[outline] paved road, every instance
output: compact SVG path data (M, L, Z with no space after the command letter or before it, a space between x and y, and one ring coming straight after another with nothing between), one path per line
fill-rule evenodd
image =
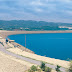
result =
M8 51L0 44L0 51L1 51L7 54L15 57L29 62L37 65L41 65L41 63L42 62L38 61L28 58L15 54ZM57 67L55 65L47 64L46 62L46 66L51 67L49 68L55 69ZM59 69L63 72L67 72L65 71L66 69L62 67Z

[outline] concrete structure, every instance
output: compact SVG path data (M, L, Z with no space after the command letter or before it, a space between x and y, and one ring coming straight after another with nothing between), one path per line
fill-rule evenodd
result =
M9 40L9 44L10 43L14 42L14 40Z

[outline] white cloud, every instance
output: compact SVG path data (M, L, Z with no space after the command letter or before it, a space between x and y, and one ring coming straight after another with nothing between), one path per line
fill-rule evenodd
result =
M2 16L3 19L4 15L6 18L8 15L8 18L13 18L14 16L14 20L16 17L16 19L20 18L23 19L27 19L28 18L29 19L32 15L32 19L31 17L32 20L34 16L34 18L37 17L37 19L40 18L40 15L42 20L48 19L47 18L51 19L50 18L54 19L52 18L55 18L57 15L57 18L63 17L61 19L65 17L69 19L69 18L72 19L71 15L72 17L72 10L71 12L72 8L72 0L0 0L0 20ZM2 14L2 12L5 13L6 10L6 13L9 13L7 14ZM42 19L43 17L46 19ZM8 1L10 2L7 2Z
M58 0L62 2L67 2L68 3L72 2L72 0Z
M30 5L41 6L46 5L39 0L36 1L32 1L30 4Z
M67 14L72 15L72 11L65 11Z
M8 13L0 13L0 20L7 20L16 19L14 16Z
M33 9L37 12L43 12L43 10L39 8L38 8Z

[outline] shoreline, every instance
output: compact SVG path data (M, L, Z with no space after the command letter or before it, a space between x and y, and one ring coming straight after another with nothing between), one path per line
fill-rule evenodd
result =
M34 34L47 33L72 33L72 30L68 30L58 31L5 31L7 30L3 31L5 30L0 30L0 36L4 38L5 38L10 35L21 34Z
M72 33L72 30L68 31L0 31L0 36L4 38L5 38L10 35L19 34L34 34L38 33L36 34L41 33ZM68 61L64 61L64 60L57 59L46 57L40 56L33 53L32 52L30 57L29 55L30 55L29 51L28 53L26 52L27 53L24 52L28 58L29 57L35 59L35 57L33 58L32 56L36 56L37 58L37 60L44 61L50 63L55 64L68 68L68 66L66 66L70 63ZM9 51L13 52L13 50L16 50L14 49L10 50L12 49L10 47ZM64 65L63 65L58 62L64 63ZM18 47L17 51L19 49ZM15 51L14 53L16 53ZM21 55L23 54L21 54L19 53ZM17 53L17 54L18 54L18 53ZM28 54L28 55L27 55L27 54Z
M27 48L26 48L23 46L15 42L11 43L13 45L18 46L20 47L16 47L22 50L23 51L30 52L28 53L33 53L34 55L34 52Z
M0 30L0 37L4 38L4 39L10 35L23 34L40 34L45 33L43 34L48 33L72 33L72 30L65 30L61 31L63 30L59 31L12 31ZM34 52L27 48L26 48L18 43L14 41L14 42L11 43L11 44L16 46L20 46L19 49L21 49L22 51L26 50L24 51L32 53L34 54ZM8 39L10 40L9 37Z
M23 34L40 34L45 33L43 34L48 33L72 33L72 30L65 30L53 31L12 31L0 30L0 37L4 38L4 39L10 35ZM21 49L23 51L30 52L28 53L33 53L34 55L34 52L27 48L26 48L18 43L16 42L12 42L11 44L15 46L20 46L19 49ZM9 38L9 40L10 40L10 39Z
M72 33L72 30L65 30L61 31L63 30L59 31L12 31L0 30L0 36L5 39L7 37L10 35L23 34L40 34L45 33L43 34L48 33ZM22 50L23 51L30 52L28 53L33 53L34 55L34 52L27 48L26 48L18 43L16 42L12 42L11 44L17 47L18 45L19 47L18 48ZM10 39L9 38L9 40L10 40Z

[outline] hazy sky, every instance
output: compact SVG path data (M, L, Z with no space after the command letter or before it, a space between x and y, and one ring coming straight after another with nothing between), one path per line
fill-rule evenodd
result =
M16 19L21 20L39 20L43 21L58 22L71 22L72 24L72 0L0 0L0 20L18 20Z

